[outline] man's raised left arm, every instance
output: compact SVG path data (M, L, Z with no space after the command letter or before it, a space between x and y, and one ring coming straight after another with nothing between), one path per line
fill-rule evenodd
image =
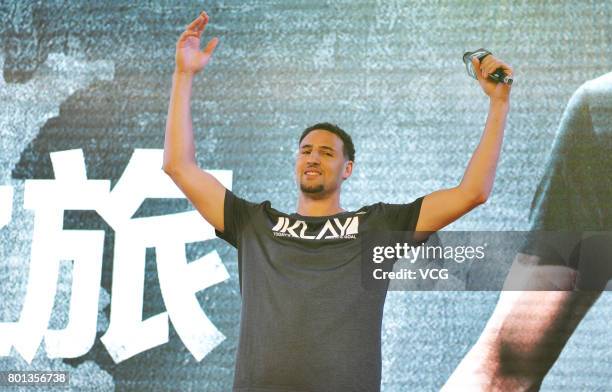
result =
M486 201L492 189L501 148L509 105L511 86L503 83L497 83L487 78L498 68L502 68L507 75L512 75L512 68L492 55L488 55L481 63L476 59L472 60L480 86L490 99L488 116L481 139L470 160L460 184L454 188L439 190L425 196L422 202L420 214L416 227L416 231L429 232L437 231Z

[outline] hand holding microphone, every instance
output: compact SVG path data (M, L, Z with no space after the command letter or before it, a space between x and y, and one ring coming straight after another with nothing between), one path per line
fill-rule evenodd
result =
M492 57L492 53L484 48L481 48L477 50L472 52L465 52L463 56L463 62L465 63L468 74L474 78L477 79L473 65L473 59L477 58L482 65L484 59L488 56ZM513 84L513 77L505 72L503 67L498 67L493 72L488 75L493 81L509 84Z
M513 82L513 72L512 67L493 56L491 52L482 48L472 52L466 52L463 57L468 75L478 80L485 93L491 98L495 98L507 100L509 96L511 86Z

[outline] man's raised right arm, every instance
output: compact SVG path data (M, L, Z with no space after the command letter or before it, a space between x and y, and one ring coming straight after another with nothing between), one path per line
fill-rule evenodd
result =
M176 67L173 77L172 88L165 133L163 169L180 189L204 218L219 231L224 232L224 200L226 189L215 177L199 168L195 156L195 150L190 105L192 85L195 74L203 69L210 59L213 51L219 40L214 37L208 44L203 52L200 48L200 37L208 21L208 16L203 12L199 17L189 24L178 40L176 50Z

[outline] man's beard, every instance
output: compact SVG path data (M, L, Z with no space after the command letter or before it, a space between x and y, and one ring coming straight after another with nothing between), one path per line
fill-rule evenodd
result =
M324 189L325 189L323 184L311 185L307 185L302 182L300 182L300 188L303 193L311 194L312 195L319 194L323 193Z

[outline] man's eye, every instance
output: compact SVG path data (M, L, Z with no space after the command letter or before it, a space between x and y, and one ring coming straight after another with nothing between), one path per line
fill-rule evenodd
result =
M329 152L325 153L326 156L333 157L333 154Z
M310 151L308 150L302 150L302 152L301 153L305 155L308 154L310 154Z

